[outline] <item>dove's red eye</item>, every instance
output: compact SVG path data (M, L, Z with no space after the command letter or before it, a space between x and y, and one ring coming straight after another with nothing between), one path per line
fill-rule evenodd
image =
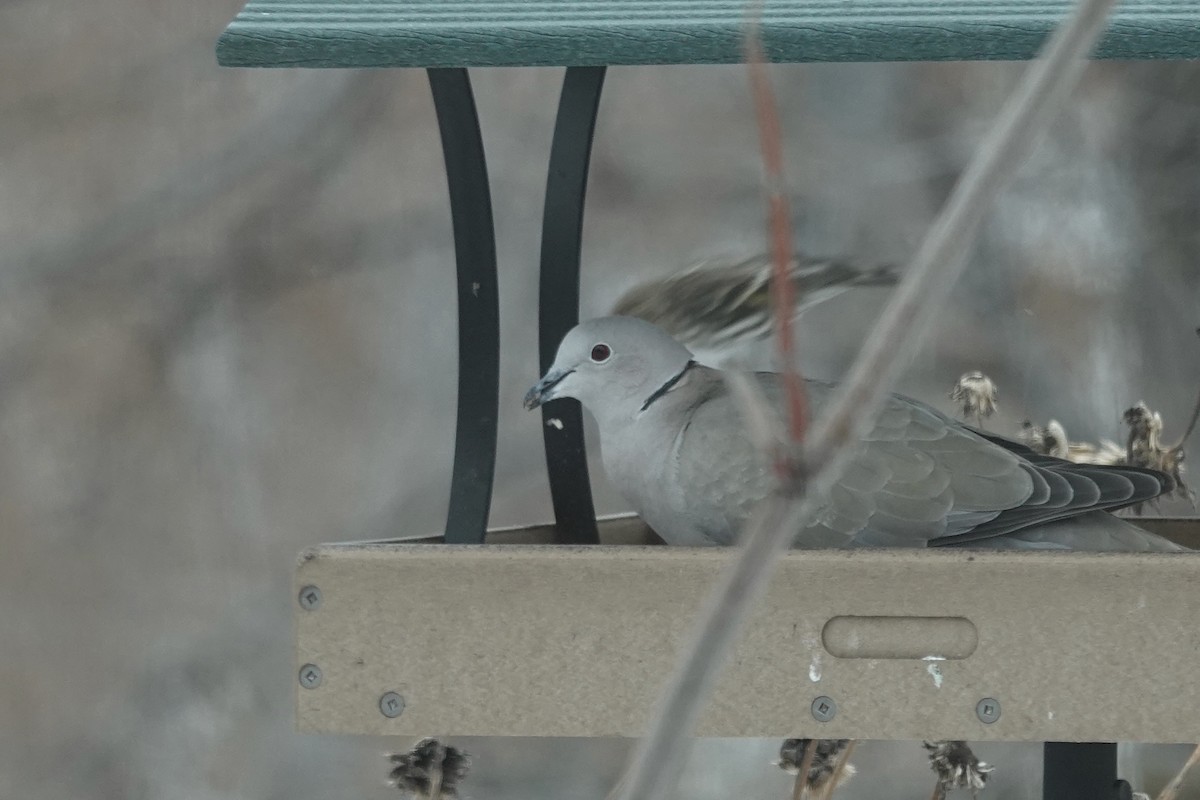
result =
M596 345L592 348L590 356L592 361L598 363L602 363L608 360L611 355L611 350L608 345L601 343Z

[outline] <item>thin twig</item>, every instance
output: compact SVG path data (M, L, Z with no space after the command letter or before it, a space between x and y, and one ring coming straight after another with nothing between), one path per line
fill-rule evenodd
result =
M717 674L716 664L723 660L747 612L765 589L765 582L759 579L771 559L764 546L772 544L763 532L783 528L797 530L805 517L815 510L805 500L797 503L784 496L772 494L753 512L742 533L744 540L740 558L734 560L719 574L716 588L706 597L697 615L704 625L694 630L679 652L674 672L667 680L646 734L638 743L628 761L627 777L612 797L621 800L655 800L665 795L677 782L688 744L686 737L693 728L702 705L701 698L707 698Z
M1177 444L1167 449L1173 452L1182 449L1184 444L1196 427L1198 421L1200 421L1200 394L1198 394L1190 419L1184 431ZM1196 333L1200 337L1200 328L1197 328Z
M1190 771L1198 763L1200 763L1200 745L1196 745L1190 756L1179 771L1159 794L1156 800L1175 800L1179 790Z
M1200 418L1200 394L1198 394L1192 413L1185 431L1182 435L1177 443L1168 449L1171 451L1177 451L1181 449L1188 438L1195 429Z
M1021 164L1021 157L1050 120L1078 78L1116 0L1081 0L1065 23L1052 35L1040 58L1029 67L927 235L867 345L815 431L808 433L801 470L763 503L742 533L740 552L722 572L698 616L698 622L679 652L677 666L668 678L646 734L630 757L627 780L617 797L621 800L658 800L677 784L690 733L740 628L767 587L777 558L820 506L816 498L824 497L849 459L851 446L874 420L885 395L926 336L935 310L940 308L963 267L962 260L988 205Z
M429 794L429 800L442 800L443 772L443 752L439 752L435 761L430 771Z
M850 740L844 749L840 753L834 769L822 789L821 794L818 800L829 800L839 783L857 744L857 740Z
M761 0L757 0L752 9L745 37L745 55L758 124L767 198L772 260L770 288L775 326L779 370L786 399L789 441L798 445L803 439L809 422L808 404L803 381L796 366L793 320L796 306L795 287L790 272L793 255L793 238L790 219L791 215L784 170L781 125L765 61L761 38Z
M792 800L804 800L808 793L809 773L816 754L819 739L809 738L806 745L793 787Z
M780 445L778 434L781 428L778 416L767 400L762 388L751 376L741 372L726 369L722 375L733 396L740 411L751 443L758 453L774 453Z

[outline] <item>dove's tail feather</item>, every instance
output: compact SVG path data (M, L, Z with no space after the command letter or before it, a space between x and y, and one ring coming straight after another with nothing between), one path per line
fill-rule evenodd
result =
M1143 529L1131 522L1102 511L1093 511L1043 525L1025 528L1005 536L993 537L983 542L968 542L960 546L1010 550L1061 550L1107 552L1184 552L1189 549Z
M1131 466L1081 464L1038 453L1022 444L982 431L973 431L978 435L1021 456L1029 462L1024 468L1034 483L1034 492L1023 505L1006 511L966 532L940 538L930 544L938 546L957 545L1013 534L1028 528L1080 516L1093 511L1112 511L1151 500L1171 490L1174 484L1169 475L1153 470Z

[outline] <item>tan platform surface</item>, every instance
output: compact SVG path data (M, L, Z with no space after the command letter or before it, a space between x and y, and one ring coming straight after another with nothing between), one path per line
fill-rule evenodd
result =
M961 738L965 739L1200 741L1200 624L1200 554L1158 555L861 550L789 552L726 671L697 733L704 736L808 736L882 739ZM322 680L314 690L296 686L298 725L304 731L411 735L636 736L643 730L652 702L701 598L732 551L631 545L578 547L508 544L469 547L405 542L328 545L308 551L298 567L296 589L315 584L323 597L315 611L297 609L297 673L303 663L319 666ZM644 542L647 533L637 520L616 519L602 525L605 541ZM1198 521L1152 520L1145 525L1190 545L1200 539ZM534 542L548 537L547 528L492 534L493 542ZM389 719L379 711L379 698L391 690L404 697L404 713ZM829 722L816 722L810 708L819 695L834 699L837 713ZM990 725L979 721L975 707L983 697L998 700L1001 717Z

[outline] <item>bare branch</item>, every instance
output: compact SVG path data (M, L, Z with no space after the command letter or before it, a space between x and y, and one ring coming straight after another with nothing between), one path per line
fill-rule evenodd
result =
M798 530L801 522L815 510L808 501L795 502L786 496L772 494L756 509L742 533L744 542L739 557L722 570L716 585L697 614L704 626L695 630L680 650L675 670L666 683L648 730L632 753L623 783L611 797L621 800L655 800L665 796L677 782L687 751L687 738L716 679L718 671L748 612L766 589L767 581L760 579L773 562L772 539L762 534L780 529Z
M736 401L745 423L746 429L752 443L757 451L773 458L778 453L780 442L779 434L781 429L780 420L758 384L748 375L741 372L726 370L722 374Z
M840 752L834 769L822 789L819 800L829 800L841 781L842 777L846 770L852 755L857 744L857 740L850 740L844 749Z
M816 752L819 741L817 738L810 738L806 744L793 787L792 800L806 800L810 771Z
M1200 421L1200 394L1198 394L1191 416L1184 432L1177 443L1168 449L1170 451L1177 451L1181 450L1184 444L1196 427L1198 421ZM1196 333L1200 337L1200 328L1197 328Z
M648 731L631 755L627 779L616 796L622 800L659 800L676 784L687 749L687 738L739 631L768 585L777 558L819 507L813 499L825 496L849 458L852 445L872 422L888 390L926 336L936 308L941 307L962 267L964 256L987 207L1019 165L1021 157L1044 128L1078 78L1116 0L1081 0L1065 23L1051 37L1039 59L1031 64L914 257L913 262L845 383L807 441L802 466L795 478L766 500L741 535L741 551L723 571L698 616L699 623L680 651L677 667L669 677Z
M1188 438L1195 429L1200 418L1200 394L1198 394L1194 407L1185 431L1181 436L1178 442L1168 449L1171 451L1177 451L1181 449Z
M1175 800L1178 794L1179 790L1188 774L1200 761L1200 745L1197 745L1186 762L1158 796L1157 800Z
M798 444L803 440L809 421L808 405L803 380L796 367L793 322L796 307L795 288L789 270L793 259L793 237L790 220L790 209L783 163L782 132L774 96L771 88L761 41L761 0L753 8L745 39L746 59L758 125L767 194L772 266L770 283L779 367L787 405L788 432L791 442Z

